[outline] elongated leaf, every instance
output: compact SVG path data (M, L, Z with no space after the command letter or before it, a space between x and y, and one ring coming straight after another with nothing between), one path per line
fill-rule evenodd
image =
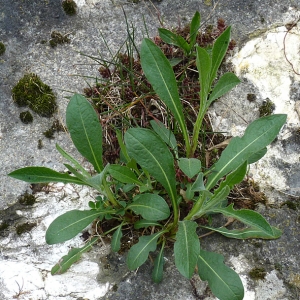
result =
M162 184L169 194L172 199L176 199L176 184L174 164L174 160L172 155L166 144L152 131L148 129L138 128L130 128L125 134L124 138L128 153L141 167L145 169L158 181Z
M164 142L174 151L176 158L178 158L178 151L177 142L175 136L172 131L166 128L163 123L158 120L151 120L150 123L153 129L157 134L160 138L161 137Z
M165 200L160 196L155 194L147 193L143 194L140 194L134 197L133 202L127 206L127 209L129 209L133 210L136 214L140 214L143 218L147 220L156 221L163 220L169 217L170 213L169 207Z
M226 176L226 179L221 182L218 188L215 192L215 194L219 192L227 185L229 187L230 191L234 186L235 185L241 182L244 178L246 174L248 164L246 160L243 164L234 171Z
M183 107L179 97L177 84L175 76L172 68L169 62L160 49L149 39L144 39L142 43L140 54L141 54L141 62L142 68L148 80L151 84L154 90L160 98L167 106L170 110L177 121L183 133L186 143L188 143L188 137L187 130L183 113Z
M213 293L218 299L223 300L242 300L244 297L244 290L242 282L240 278L236 272L223 264L224 258L222 255L215 253L206 251L201 249L198 259L197 266L198 264L198 272L201 279L209 282L209 286Z
M151 227L153 226L158 227L162 227L162 225L161 224L154 221L149 220L145 220L144 219L140 220L134 223L134 228L137 229Z
M199 74L199 80L201 89L200 92L201 98L203 102L207 100L206 98L208 94L211 85L210 84L210 77L212 64L210 56L206 50L200 47L197 47L197 54L196 63Z
M158 29L160 38L166 43L175 45L183 50L184 50L185 54L188 54L190 50L190 47L186 40L181 36L174 33L169 30L162 28L160 28Z
M196 11L191 22L190 29L190 51L192 51L192 49L194 46L196 42L197 35L200 27L200 13L197 11Z
M211 227L207 226L200 226L202 227L219 233L229 238L242 239L256 238L267 239L276 239L280 237L282 233L282 231L272 226L273 234L271 235L257 228L250 228L236 229L230 230L224 227L216 228Z
M99 237L95 237L81 248L72 248L67 255L63 256L57 264L51 269L51 273L52 275L65 273L71 266L73 264L80 260L82 254L90 250L93 244L97 242Z
M180 273L187 278L191 278L194 272L200 250L200 244L198 236L196 232L197 225L198 224L192 221L187 220L179 222L179 227L178 231L176 235L176 241L174 245L175 264Z
M126 167L127 166L114 165L110 165L108 169L108 171L112 176L114 178L119 181L123 183L134 183L140 185L143 183L139 181L134 172L131 171L130 168Z
M64 242L74 237L84 229L99 216L104 213L99 211L91 210L83 210L85 211L77 210L72 210L68 212L61 215L54 220L50 225L46 232L46 242L50 245Z
M26 167L14 171L8 174L8 176L31 183L47 183L54 182L73 183L81 185L86 184L77 178L68 174L60 173L48 168L44 167Z
M230 26L218 37L213 46L212 53L212 67L210 77L210 81L209 86L211 86L215 78L220 65L227 51L229 45L230 39L230 34L231 28Z
M116 129L116 134L119 146L120 146L121 152L122 154L125 158L127 163L129 163L131 159L130 158L127 152L127 150L123 141L122 132L120 130Z
M112 237L111 244L111 248L113 252L118 252L120 250L121 246L121 239L123 235L122 232L122 224L121 224L114 233Z
M212 168L212 172L208 179L206 187L208 189L212 188L219 179L233 170L237 168L257 152L264 148L274 140L286 120L286 114L278 114L261 118L256 120L249 125L246 130L243 137L236 137L231 140L229 144L222 153L220 158L216 164Z
M262 158L267 152L267 148L266 147L262 149L254 154L249 158L248 158L247 162L248 160L248 164L251 164L256 162Z
M228 92L234 87L238 84L240 83L240 79L234 74L232 73L225 73L219 80L215 86L214 87L208 101L208 105L209 105L215 100L222 96Z
M261 231L266 233L267 234L272 236L273 232L272 228L269 223L265 220L265 218L258 213L254 211L246 209L236 210L233 209L233 204L231 204L231 205L225 208L215 208L211 210L214 212L221 213L228 217L231 217L236 219L251 227L257 228Z
M73 164L75 168L81 171L83 175L87 177L91 175L81 166L79 162L69 154L57 144L56 143L56 148L62 156L68 160Z
M102 153L102 129L97 115L95 111L89 102L82 96L76 93L71 99L67 107L66 118L67 126L74 144L81 155L88 159L89 162L92 163L96 171L100 173L103 168Z
M201 161L195 158L180 158L178 162L178 165L179 167L183 172L186 175L190 178L192 178L201 171Z
M85 179L87 183L88 184L92 186L96 189L100 191L100 190L103 180L105 177L108 171L108 169L110 165L108 163L100 173L93 176L89 177Z
M134 270L136 269L144 263L147 259L150 251L155 251L157 246L157 241L159 237L164 233L162 232L158 232L158 233L148 236L141 236L138 243L131 247L128 253L126 261L127 265L130 270Z
M154 267L152 273L152 279L155 283L159 283L162 281L163 277L164 255L164 247L165 243L163 243L163 244L158 255L156 257L154 263Z
M204 206L202 209L202 211L208 212L213 210L214 208L218 207L223 204L230 192L230 188L228 186L224 186L219 192L219 190L215 191L211 198L209 198L205 201Z

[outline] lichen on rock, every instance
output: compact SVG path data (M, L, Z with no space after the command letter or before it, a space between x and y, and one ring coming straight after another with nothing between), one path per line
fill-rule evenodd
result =
M25 74L13 88L12 91L12 97L16 104L20 107L27 106L35 112L42 116L51 117L55 111L57 107L56 98L52 90L49 86L42 82L40 78L34 73L28 73L30 74Z

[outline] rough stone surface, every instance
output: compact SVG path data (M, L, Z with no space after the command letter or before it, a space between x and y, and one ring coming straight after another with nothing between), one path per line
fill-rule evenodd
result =
M10 90L27 71L37 73L43 81L51 87L57 95L59 108L56 117L63 122L68 96L75 92L81 92L88 82L93 83L93 79L85 76L96 76L98 67L94 62L81 54L109 57L109 52L103 40L103 36L114 54L126 39L126 26L122 6L129 22L136 26L137 41L144 33L143 14L150 35L154 35L159 24L157 15L169 26L176 26L190 20L196 9L200 11L204 22L213 23L221 16L232 26L233 37L237 42L239 49L232 59L232 68L242 79L243 83L214 105L211 115L231 134L240 134L246 123L258 117L259 106L268 97L274 102L278 113L288 113L289 119L278 141L274 143L265 159L250 170L268 194L270 206L257 208L271 223L284 231L282 237L275 241L247 240L229 240L215 234L201 240L202 248L224 254L226 264L234 268L240 275L245 285L245 300L290 300L299 299L300 289L300 271L298 255L299 241L299 206L293 211L287 201L296 204L299 199L299 140L298 136L300 88L299 76L294 73L282 54L285 29L284 25L299 20L299 0L210 1L186 0L141 1L135 4L125 0L77 0L78 14L72 17L66 16L61 7L61 0L16 1L0 0L0 40L6 45L6 51L0 61L1 76L0 87L0 220L9 226L0 232L0 299L64 299L68 300L81 299L148 299L201 299L210 300L214 299L206 284L195 276L190 281L182 277L174 266L171 252L166 255L166 270L164 282L159 285L151 284L150 277L151 262L147 262L136 272L128 272L124 256L110 253L108 245L98 244L65 274L56 277L50 274L51 267L73 247L82 246L83 242L80 236L61 245L50 246L45 244L44 237L46 229L55 217L71 208L85 209L89 198L95 196L89 189L57 184L51 185L48 190L37 193L37 202L31 207L22 206L17 199L25 190L32 192L28 184L8 178L6 174L20 167L36 165L49 167L60 171L64 170L63 160L55 149L57 143L80 160L67 134L62 132L56 133L54 140L45 139L42 133L50 127L53 120L34 115L34 123L26 125L20 121L19 115L22 110L14 105ZM299 71L299 24L291 32L286 39L287 56ZM51 48L48 43L53 30L69 35L71 43ZM264 280L251 279L248 272L256 267L264 268L266 275ZM21 235L16 235L16 227L26 222L36 223L32 230ZM255 102L247 102L247 94L256 94ZM37 148L39 138L45 144L41 150Z

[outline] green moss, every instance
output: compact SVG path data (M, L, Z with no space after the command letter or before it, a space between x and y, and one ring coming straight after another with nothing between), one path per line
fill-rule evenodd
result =
M53 139L54 137L54 130L51 128L50 128L44 132L43 133L44 136L49 139Z
M6 223L4 222L0 224L0 232L3 231L9 227L10 226Z
M29 206L33 205L36 201L36 197L33 195L26 192L27 193L25 193L19 197L19 203L23 205L27 205Z
M256 95L252 93L248 93L250 94L247 94L247 100L250 102L252 102L256 100Z
M43 131L44 136L50 139L54 138L54 134L55 132L64 131L65 129L63 125L58 121L60 120L55 119L52 124L52 125L49 129L44 132Z
M263 102L263 103L259 109L260 115L260 117L267 116L272 114L275 108L275 106L273 102L268 98Z
M25 74L13 88L12 93L13 98L16 104L21 107L23 106L27 106L37 113L42 116L49 117L54 113L57 107L56 103L56 99L53 93L51 88L47 85L43 83L37 75L33 73L28 73L30 74Z
M288 201L284 202L281 206L286 205L289 209L293 210L297 210L297 204L292 201Z
M5 53L6 49L5 45L1 42L0 43L0 55L3 55Z
M76 13L77 6L75 2L72 0L65 0L62 2L62 6L64 10L67 15L75 15Z
M33 119L33 118L32 114L28 111L25 111L20 113L20 118L23 123L26 124L32 123Z
M23 234L23 233L31 231L34 227L36 227L37 224L35 223L31 223L27 222L22 224L21 224L16 227L16 233L19 235Z
M257 268L253 268L249 273L250 278L254 279L255 280L263 280L265 277L267 273L264 268L258 267Z
M43 147L43 143L41 139L39 139L38 142L38 149L42 149Z
M70 43L70 39L66 36L68 35L63 35L60 33L56 31L53 31L51 34L51 38L49 42L51 47L55 47L59 44Z

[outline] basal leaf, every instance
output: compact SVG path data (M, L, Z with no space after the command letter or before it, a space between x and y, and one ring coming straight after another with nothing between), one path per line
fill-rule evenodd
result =
M192 221L186 220L184 221L180 221L178 231L176 235L176 241L174 245L175 264L180 273L187 278L191 278L194 272L200 250L200 244L198 236L196 232L197 225L198 224Z
M202 227L219 233L229 238L240 239L258 238L263 239L276 239L280 237L282 233L281 230L280 230L275 227L271 226L273 231L272 235L268 234L264 231L259 230L261 229L255 228L250 228L236 229L230 230L224 227L216 228L211 227L207 226L200 226Z
M212 172L209 176L206 188L211 189L220 178L237 168L253 155L264 148L274 140L286 120L287 115L283 114L266 116L256 120L249 125L246 130L243 137L234 137L222 153L220 158L216 164L212 168Z
M115 179L123 183L134 183L140 185L143 183L139 181L134 172L129 169L128 167L119 165L110 165L108 169L108 171L114 179Z
M269 223L265 220L265 218L255 211L246 209L236 210L233 209L233 204L231 204L231 205L225 208L215 208L211 210L214 212L221 213L228 217L234 218L247 225L251 227L257 228L261 231L267 234L272 236L273 234L273 230Z
M139 238L139 242L131 247L128 253L126 261L127 265L130 270L134 270L136 269L144 263L147 259L150 251L155 251L157 246L157 241L159 237L164 233L162 232L158 232L158 233L148 236L142 236Z
M223 263L224 259L222 255L215 253L206 251L201 249L198 259L197 266L198 264L198 271L200 278L204 281L208 281L209 286L213 293L218 299L223 300L242 300L244 297L244 290L242 282L240 278L237 273L228 267Z
M83 210L85 211L77 210L72 210L68 212L61 215L54 220L50 225L46 232L46 241L48 245L54 244L61 243L71 239L74 237L84 229L98 217L104 213L99 211L91 210Z
M156 257L154 263L154 267L152 273L152 279L155 283L159 283L162 281L163 277L164 255L164 247L165 243L163 243L163 244L158 255Z
M51 270L51 275L60 274L64 273L70 268L72 264L76 263L81 257L82 254L90 250L93 244L97 242L99 237L95 237L81 248L72 248L67 255L63 256L60 260Z
M179 167L183 172L186 175L190 178L192 178L201 171L201 161L195 158L179 158L178 165Z
M200 191L206 190L205 189L203 177L203 173L199 173L196 179L192 185L191 187L191 191L195 192Z
M102 153L102 129L100 124L99 119L94 109L88 101L82 96L76 93L71 99L67 107L66 117L66 121L67 125L69 131L73 142L77 149L94 167L97 172L101 172L103 168Z
M165 200L160 196L156 194L146 193L144 194L140 194L134 197L133 202L127 206L127 209L129 209L133 210L136 214L140 214L144 219L153 221L157 221L166 219L169 217L170 213L169 207Z
M111 248L113 252L118 252L120 250L121 246L121 239L123 235L122 232L122 223L115 231L113 234L111 242Z
M68 174L60 173L48 168L44 167L26 167L14 171L8 174L10 177L21 180L31 183L47 183L54 182L73 183L81 185L85 184L84 182L77 178Z
M158 120L151 120L150 123L153 129L157 134L158 136L162 138L162 139L174 152L176 157L178 158L178 149L177 142L175 136L172 131L166 128L163 123Z
M162 225L161 224L154 221L141 219L141 220L138 221L134 223L134 228L137 229L151 227L153 226L158 227L162 227Z
M190 51L192 51L192 49L194 46L196 42L197 35L200 27L200 13L197 11L196 11L191 22L190 29Z
M227 198L230 192L230 188L228 186L224 186L221 190L216 190L212 196L205 201L202 210L202 214L204 210L206 212L212 211L215 208L221 206Z
M174 159L170 151L165 143L152 131L148 129L140 128L130 128L125 134L124 138L128 153L139 165L150 173L156 180L160 182L167 191L172 199L176 199L176 184L174 164Z
M231 73L225 73L219 80L215 86L214 87L211 93L208 101L208 105L209 105L215 100L222 96L228 92L234 87L241 82L240 81L240 80L235 74Z
M179 97L177 84L175 76L172 68L168 60L158 46L157 46L149 39L144 39L141 46L141 52L140 50L142 68L148 80L151 84L154 90L160 98L167 106L170 110L177 121L183 133L186 144L188 144L188 137L187 130L183 113L183 107Z
M267 152L267 147L264 148L254 154L247 160L249 165L256 162L262 158Z
M227 51L230 41L230 34L231 28L230 26L218 37L213 46L212 53L212 66L210 76L210 81L209 85L211 86L213 82L213 81L216 77L217 72L222 61Z

